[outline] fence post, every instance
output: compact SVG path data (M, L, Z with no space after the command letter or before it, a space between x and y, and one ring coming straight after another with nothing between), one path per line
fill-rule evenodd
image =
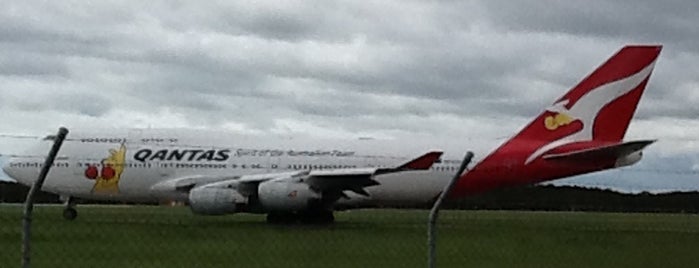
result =
M30 267L30 246L32 213L33 209L34 197L41 188L63 142L68 132L67 128L61 127L59 130L53 145L45 162L37 179L31 187L26 198L23 214L22 253L22 267Z
M464 171L469 163L470 163L474 155L473 153L469 151L466 154L462 162L458 171L442 191L435 202L432 207L429 215L428 228L428 268L436 268L436 231L435 229L439 211L441 205L443 201L449 193Z

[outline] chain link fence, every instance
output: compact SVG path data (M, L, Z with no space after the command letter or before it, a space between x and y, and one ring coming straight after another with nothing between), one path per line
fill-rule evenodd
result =
M423 267L427 266L426 238L428 209L367 209L336 212L336 224L326 226L308 225L268 225L263 215L237 214L222 216L195 216L184 206L79 204L80 215L74 222L62 219L62 204L40 204L35 207L32 237L32 267ZM699 217L692 213L679 213L681 205L689 210L698 194L671 195L628 195L629 204L641 203L660 211L668 212L671 204L675 206L674 213L611 213L589 212L561 211L473 210L479 199L466 200L459 204L446 204L451 208L462 206L470 210L446 210L441 213L437 231L437 267L692 267L699 262L699 256L693 251L699 244ZM19 267L21 258L21 228L22 204L4 202L0 207L0 267ZM536 187L505 191L481 197L492 201L519 191L532 197L531 209L544 196L549 196L549 201L565 200L562 194L553 200L546 191L570 191L565 188L553 189ZM585 207L589 200L612 199L613 193L591 190L588 201L580 195L576 207ZM506 207L523 202L504 198L494 203ZM615 206L625 202L609 202ZM531 193L542 190L542 195Z
M264 215L238 214L219 216L196 216L184 205L104 204L85 202L79 204L80 217L72 221L63 220L63 206L57 196L39 192L34 210L31 240L31 267L424 267L430 264L440 267L626 267L634 266L692 267L699 263L699 255L693 253L699 242L699 193L639 194L621 194L613 191L571 187L535 186L506 189L446 203L436 230L437 240L436 263L428 263L428 247L427 243L429 206L403 209L387 208L365 209L335 212L336 222L331 225L296 224L276 225L267 224ZM22 219L24 198L28 189L18 184L0 182L0 267L17 267L22 265Z

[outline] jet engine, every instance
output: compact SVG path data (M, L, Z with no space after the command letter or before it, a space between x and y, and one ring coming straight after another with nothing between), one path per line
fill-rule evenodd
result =
M191 210L196 214L211 215L222 215L236 212L236 203L241 203L245 202L245 198L234 189L226 188L199 187L191 190L189 194L189 202Z
M642 159L642 151L638 151L618 158L615 164L615 167L621 167L633 165Z
M320 199L321 194L311 189L308 184L302 182L285 180L270 180L260 184L258 188L258 198L261 205L268 211L298 211L308 209L310 202Z

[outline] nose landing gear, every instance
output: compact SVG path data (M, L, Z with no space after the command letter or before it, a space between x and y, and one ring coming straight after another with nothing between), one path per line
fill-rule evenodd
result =
M78 215L78 213L76 209L75 210L76 202L75 198L68 196L70 197L67 197L65 202L64 205L65 207L63 211L63 215L64 219L69 220L71 221L76 219Z

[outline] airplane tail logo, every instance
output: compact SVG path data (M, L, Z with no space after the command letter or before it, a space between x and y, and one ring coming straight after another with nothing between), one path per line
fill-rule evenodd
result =
M462 188L474 183L475 177L482 176L504 178L500 181L481 182L490 185L527 180L539 181L583 173L568 166L557 166L543 159L546 154L553 152L559 153L572 150L589 149L621 142L624 136L649 79L662 46L625 46L564 95L554 102L515 136L490 154L461 178Z
M540 139L550 138L550 142L541 146L526 159L525 163L530 163L547 151L566 144L596 140L608 142L621 141L623 138L653 69L655 61L660 51L660 47L654 46L634 46L624 48L617 53L569 92L545 110L538 120L550 133L543 133L537 130L537 123L529 124L534 130L529 132L541 134L536 136ZM563 130L567 126L572 125L576 122L580 123L567 130ZM537 139L524 135L520 138ZM555 133L560 128L564 134ZM521 133L527 133L527 128Z
M614 142L622 140L652 71L656 60L661 50L661 46L628 46L623 48L553 104L545 109L545 111L517 135L512 139L537 143L536 149L525 159L525 164L529 164L544 153L554 148L564 145L579 142L595 141Z

